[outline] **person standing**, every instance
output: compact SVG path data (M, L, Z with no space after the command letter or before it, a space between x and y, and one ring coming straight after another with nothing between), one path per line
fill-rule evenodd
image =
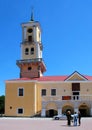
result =
M78 121L80 127L81 124L81 114L79 110L78 115Z
M74 117L74 126L77 126L78 116L78 115L75 111L74 115L73 119Z
M71 112L69 111L68 110L66 116L67 114L67 125L70 126L71 124Z

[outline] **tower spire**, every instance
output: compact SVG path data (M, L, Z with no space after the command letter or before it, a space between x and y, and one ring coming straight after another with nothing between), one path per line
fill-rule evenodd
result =
M32 6L31 17L30 21L34 21L34 13L33 8Z

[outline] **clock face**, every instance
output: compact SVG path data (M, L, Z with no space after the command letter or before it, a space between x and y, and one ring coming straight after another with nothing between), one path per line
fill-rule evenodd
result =
M29 30L28 28L28 33L32 33L33 31L33 29L31 27Z

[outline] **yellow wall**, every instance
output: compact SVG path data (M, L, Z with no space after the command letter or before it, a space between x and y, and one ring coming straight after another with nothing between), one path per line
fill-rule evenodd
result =
M35 91L36 88L35 83L28 83L22 82L24 83L7 83L6 86L6 94L5 105L6 103L5 108L5 115L8 116L27 116L34 115L36 111L37 107L36 109L35 106L37 103L36 99L35 98L35 93L36 89ZM24 88L24 96L20 97L22 96L18 96L18 88ZM17 108L24 108L24 114L20 115L22 114L17 114ZM9 108L12 107L12 109Z
M55 82L57 83L52 82L54 83L50 83L46 82L48 83L40 83L39 82L38 87L40 87L40 89L46 89L47 91L47 96L51 96L51 89L56 89L56 93L58 96L67 95L71 95L71 83L61 83Z
M8 116L30 116L41 113L42 107L42 100L44 99L45 101L53 101L58 99L62 100L62 96L67 96L72 95L72 82L44 82L28 81L24 82L26 81L21 82L19 81L11 82L11 81L6 83L6 92L5 109L5 115ZM90 82L85 82L85 81L80 83L80 95L78 96L87 96L92 95L92 83ZM23 97L19 97L18 94L18 88L24 88L24 95ZM42 89L46 89L48 95L41 97L41 91ZM17 108L24 108L24 114L17 114ZM56 96L51 96L51 89L56 89ZM50 102L49 107L49 108L53 108L53 104L53 103ZM90 97L85 97L85 99L88 99ZM57 108L54 106L54 107L56 110ZM84 97L80 98L83 99L84 99ZM12 109L9 108L12 107ZM92 101L92 98L90 98L91 99ZM67 106L67 101L66 104ZM47 107L48 109L48 106Z
M88 83L83 82L85 83L81 83L81 87L79 88L81 88L80 93L81 95L85 95L83 94L88 95L92 95L92 83L88 82L90 83L86 82Z

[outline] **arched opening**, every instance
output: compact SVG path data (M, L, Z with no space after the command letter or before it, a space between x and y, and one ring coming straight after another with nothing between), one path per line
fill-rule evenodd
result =
M90 110L88 106L84 103L85 104L81 104L79 107L79 110L82 116L82 117L86 117L90 115Z
M57 111L53 109L50 109L46 111L46 117L54 117L52 116L57 115Z
M34 54L34 48L32 46L31 50L31 54Z
M49 102L46 107L46 117L53 117L53 116L58 114L57 109L57 105L53 102Z
M74 112L74 108L70 105L66 105L62 107L62 113L65 114L68 112L66 111L70 111L72 115Z
M29 53L29 48L25 48L25 55L28 55Z

